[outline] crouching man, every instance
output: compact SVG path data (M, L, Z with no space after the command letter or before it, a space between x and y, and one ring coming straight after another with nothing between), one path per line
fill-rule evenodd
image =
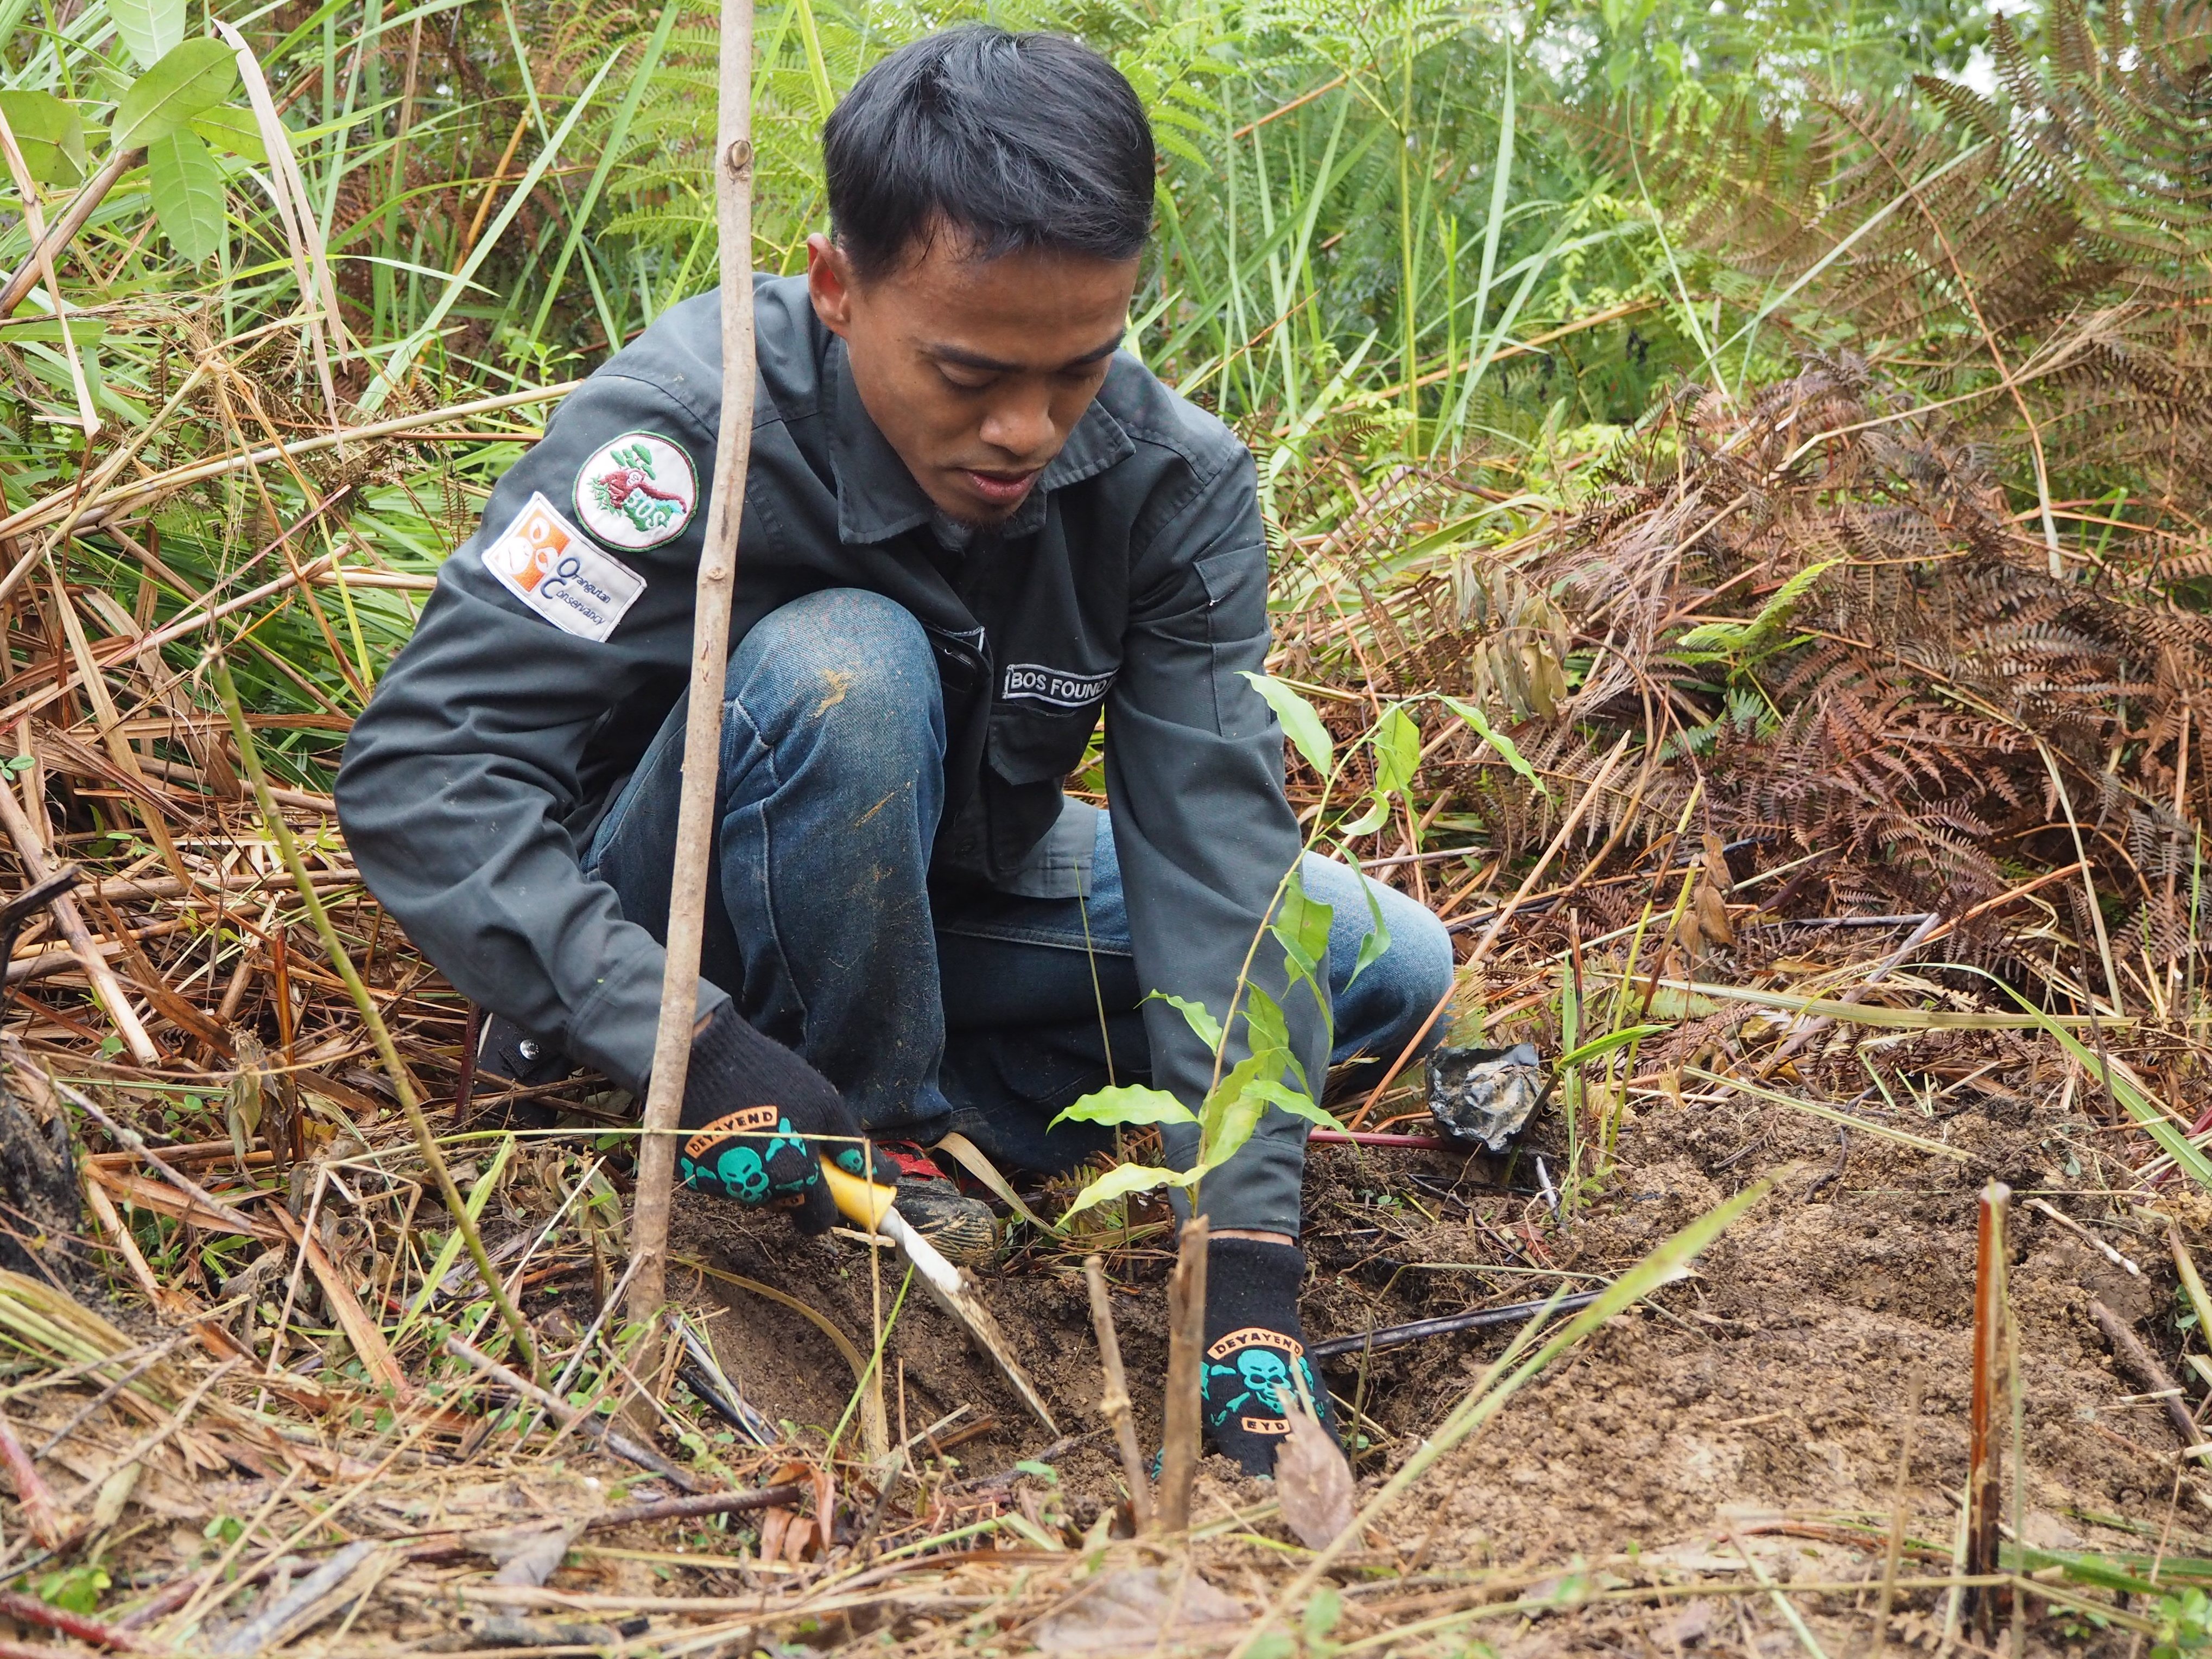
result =
M1152 220L1156 155L1142 105L1108 62L1069 40L975 27L929 37L878 63L830 117L823 136L831 233L810 238L805 276L754 280L759 383L738 565L708 933L678 1169L691 1187L744 1205L784 1204L805 1233L833 1219L808 1137L872 1137L904 1215L957 1260L988 1255L992 1213L942 1174L929 1149L957 1130L1006 1168L1062 1171L1111 1144L1100 1130L1048 1120L1107 1081L1148 1080L1195 1106L1216 1060L1157 989L1224 1011L1301 835L1284 793L1281 732L1243 672L1263 667L1268 568L1251 458L1234 436L1119 349ZM493 1012L482 1060L490 1073L532 1084L587 1064L641 1097L653 1047L673 848L693 603L723 383L716 295L678 304L564 401L539 442L504 476L353 733L336 792L349 842L372 890L459 988ZM1297 1308L1303 1123L1273 1110L1231 1164L1208 1176L1207 1432L1251 1473L1269 1474L1288 1365L1305 1364ZM1334 1054L1311 997L1282 997L1308 1076L1358 1054L1395 1058L1446 990L1452 961L1443 929L1424 908L1334 863L1307 857L1305 890L1333 908ZM1107 811L1062 796L1103 717ZM1352 982L1373 897L1390 931L1390 949ZM1260 951L1257 979L1280 994L1280 951ZM1170 1132L1170 1158L1193 1157L1193 1133Z

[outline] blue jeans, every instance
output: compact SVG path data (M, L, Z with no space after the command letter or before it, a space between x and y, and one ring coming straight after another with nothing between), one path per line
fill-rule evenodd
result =
M838 1088L873 1133L926 1141L957 1127L1005 1166L1061 1170L1112 1145L1111 1132L1076 1124L1047 1133L1049 1118L1091 1088L1146 1079L1150 1059L1109 817L1073 801L1051 848L1088 848L1087 879L1072 860L1073 897L1037 897L929 883L930 854L943 799L945 732L935 661L922 627L896 602L859 590L824 590L784 605L750 629L731 657L717 801L719 880L709 890L702 970L757 1028L800 1053ZM1332 1062L1395 1060L1449 985L1452 957L1445 930L1426 909L1395 890L1365 881L1391 932L1391 947L1352 983L1352 967L1371 922L1362 878L1346 866L1309 854L1303 867L1307 892L1335 909L1329 952L1336 1028ZM627 918L665 936L685 711L679 702L595 832L585 867L616 890ZM1261 1135L1205 1185L1212 1225L1297 1232L1304 1126L1273 1112Z

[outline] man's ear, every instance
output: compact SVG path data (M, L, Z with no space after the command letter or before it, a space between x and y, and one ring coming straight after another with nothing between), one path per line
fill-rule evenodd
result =
M842 337L848 337L852 322L853 276L849 258L826 234L816 233L807 238L808 283L812 305L822 325Z

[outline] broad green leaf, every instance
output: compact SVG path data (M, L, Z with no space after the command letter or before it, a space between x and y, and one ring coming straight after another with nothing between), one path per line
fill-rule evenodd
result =
M1181 1012L1192 1030L1211 1049L1218 1049L1222 1038L1222 1026L1203 1004L1160 991L1153 991L1152 996L1165 1002Z
M1260 1078L1246 1079L1244 1086L1224 1102L1217 1120L1216 1133L1208 1139L1199 1168L1208 1172L1227 1163L1250 1139L1267 1105L1267 1087L1280 1087Z
M236 61L229 48L219 40L197 38L177 46L131 84L118 101L110 132L111 144L118 152L146 147L157 138L187 126L192 118L227 100L237 84Z
M1294 746L1314 769L1326 778L1331 773L1334 759L1334 742L1314 708L1303 696L1277 678L1248 671L1238 671L1271 707Z
M1248 987L1245 1012L1250 1049L1255 1054L1279 1054L1288 1057L1291 1053L1285 1016L1274 999L1257 985Z
M86 172L87 154L82 120L75 106L45 91L12 91L0 93L0 113L4 115L33 179L40 184L74 181Z
M1304 1092L1262 1080L1255 1083L1254 1091L1279 1109L1324 1128L1343 1130L1342 1123Z
M1157 1166L1127 1164L1115 1166L1084 1188L1060 1218L1062 1228L1078 1212L1112 1200L1164 1187L1188 1187L1197 1177L1197 1171L1184 1173Z
M1411 785L1419 769L1422 745L1419 728L1401 707L1395 705L1384 712L1371 737L1376 764L1376 789L1378 795L1401 793Z
M205 143L188 129L176 130L155 139L147 147L147 166L152 201L163 232L178 254L195 265L214 254L222 246L225 196L222 170Z
M1656 1024L1641 1024L1620 1030L1583 1043L1560 1055L1555 1064L1560 1069L1583 1063L1647 1036L1661 1033L1668 1028Z
M242 157L258 165L265 165L268 160L267 144L258 123L250 110L226 105L210 108L191 118L189 127L215 149Z
M1285 894L1271 930L1286 951L1286 969L1294 976L1316 977L1327 957L1333 915L1332 907L1305 894L1301 872L1294 866L1286 883Z
M108 0L107 13L127 51L141 70L149 70L184 40L188 21L186 0Z
M1134 1085L1109 1087L1087 1094L1053 1119L1050 1127L1066 1121L1128 1125L1197 1122L1197 1115L1165 1091Z
M1548 790L1539 775L1509 738L1493 728L1479 707L1447 696L1442 701L1466 722L1506 761L1510 768L1548 799Z

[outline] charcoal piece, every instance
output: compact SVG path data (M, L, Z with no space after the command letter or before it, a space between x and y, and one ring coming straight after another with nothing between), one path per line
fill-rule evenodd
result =
M41 1279L52 1276L68 1281L76 1278L85 1266L75 1241L82 1226L81 1201L65 1116L57 1110L50 1123L43 1123L15 1099L0 1090L0 1267Z
M1441 1131L1455 1140L1479 1143L1492 1154L1504 1152L1512 1138L1525 1127L1550 1091L1542 1076L1539 1054L1534 1044L1522 1043L1507 1048L1440 1048L1427 1059L1427 1104Z

